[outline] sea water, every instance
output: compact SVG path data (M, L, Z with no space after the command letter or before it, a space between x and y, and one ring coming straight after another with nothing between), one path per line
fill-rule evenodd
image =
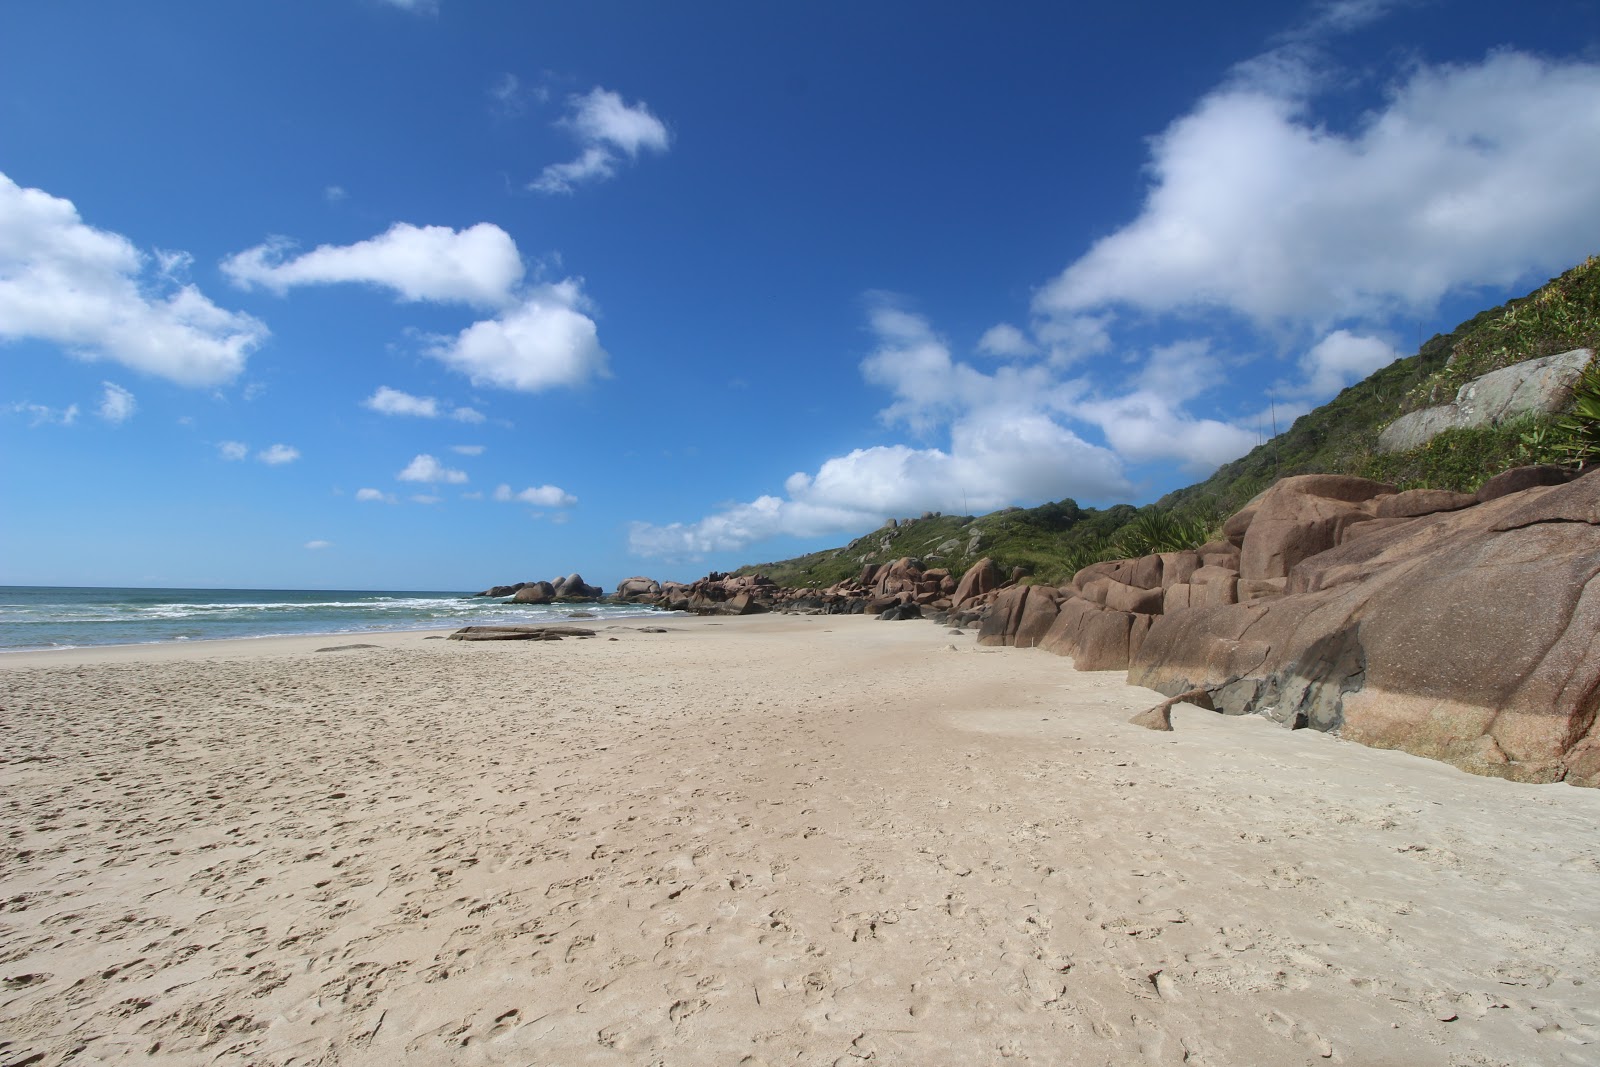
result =
M0 586L0 651L295 635L439 629L490 623L531 623L568 621L576 611L589 613L600 620L655 614L655 609L639 605L593 604L517 605L501 599L438 591L275 590Z

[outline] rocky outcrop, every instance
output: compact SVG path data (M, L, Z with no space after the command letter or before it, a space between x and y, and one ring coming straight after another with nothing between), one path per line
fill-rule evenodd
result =
M512 585L492 587L474 595L478 597L510 597L512 603L537 605L559 602L596 601L604 597L604 590L587 584L576 572L549 582L543 581L519 582Z
M1595 355L1590 349L1577 350L1523 362L1485 374L1461 386L1453 403L1426 408L1400 416L1381 433L1378 444L1381 451L1396 452L1419 448L1445 429L1496 424L1523 415L1557 413L1570 403L1573 385Z
M1533 467L1504 472L1473 496L1437 491L1396 492L1384 484L1346 477L1306 476L1281 480L1228 521L1224 539L1189 553L1169 553L1092 565L1059 588L1021 586L1000 591L980 625L982 644L1034 647L1071 658L1078 670L1127 669L1129 681L1170 694L1204 694L1203 704L1225 714L1259 714L1290 727L1328 730L1365 744L1400 749L1515 780L1600 785L1600 580L1600 471L1576 479L1556 468ZM1168 712L1156 708L1143 723L1159 729Z
M650 601L662 596L662 584L648 577L636 576L623 580L618 586L613 596L616 601L627 603L633 603Z
M1600 785L1600 737L1594 729L1600 686L1600 528L1600 476L1592 474L1567 484L1529 488L1470 508L1413 517L1308 558L1292 568L1284 595L1241 604L1203 607L1160 618L1132 660L1128 681L1170 693L1202 688L1224 713L1260 713L1286 725L1335 731L1347 739L1445 760L1469 770L1525 781Z

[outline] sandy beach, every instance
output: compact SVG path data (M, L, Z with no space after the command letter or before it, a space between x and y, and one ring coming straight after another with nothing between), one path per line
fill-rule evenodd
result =
M1161 697L1035 651L981 647L934 624L841 617L761 616L606 624L589 641L465 644L415 632L0 656L0 1063L364 1064L1345 1064L1467 1067L1600 1062L1600 790L1513 784L1314 733L1179 706L1169 735L1125 723Z

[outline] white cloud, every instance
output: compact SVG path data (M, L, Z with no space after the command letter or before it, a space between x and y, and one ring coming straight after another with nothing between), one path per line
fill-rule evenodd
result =
M333 542L325 540L312 540L305 543L304 548L315 551L322 550L332 547Z
M6 410L16 414L25 414L29 416L29 427L47 425L71 426L75 423L80 412L77 404L71 404L63 409L57 409L44 405L25 402L15 402L8 405Z
M223 441L218 443L218 451L221 458L226 461L241 461L247 458L249 450L246 443L235 441Z
M484 422L485 418L480 412L468 407L447 408L435 398L416 396L385 386L379 386L372 396L361 402L363 406L384 415L409 416L432 418L446 416L460 422L475 424Z
M419 454L396 476L399 480L412 482L460 484L468 481L468 475L463 471L447 468L430 454Z
M1186 469L1195 472L1206 471L1246 453L1258 442L1254 433L1215 419L1196 418L1181 409L1172 396L1161 390L1139 389L1123 395L1082 401L1075 405L1074 415L1099 426L1108 443L1118 455L1136 462L1175 459Z
M459 302L492 308L508 303L523 277L524 266L514 241L502 228L486 222L458 231L442 226L418 226L401 222L374 238L344 246L322 245L310 252L288 259L289 242L276 238L223 260L222 269L238 285L247 289L257 284L281 294L293 286L361 282L391 289L405 301Z
M1306 380L1288 389L1288 393L1315 399L1330 397L1352 383L1393 362L1401 355L1391 344L1377 337L1360 335L1341 329L1324 337L1302 357L1299 364Z
M294 462L302 456L299 450L291 446L282 443L272 445L257 454L257 459L265 464L277 466Z
M329 203L338 203L348 199L349 194L346 189L338 185L330 185L325 187L323 194L325 200Z
M374 488L359 488L355 495L355 500L359 502L379 502L392 504L396 502L394 495Z
M403 415L433 418L439 416L438 403L433 397L419 397L385 386L379 386L372 396L362 402L362 406L382 414L391 415Z
M108 381L102 381L103 390L102 397L97 413L100 418L115 425L121 424L131 418L137 408L135 397L130 391L115 383Z
M1038 353L1038 347L1018 328L1008 323L1000 323L987 330L980 339L977 346L979 351L988 355L1004 358L1030 356Z
M562 282L538 286L526 293L518 304L494 319L476 322L453 338L437 338L428 354L470 377L473 383L534 393L554 386L578 384L593 376L606 374L607 354L598 342L596 322L581 310L586 306L579 280L569 279Z
M185 385L215 385L234 379L245 365L248 355L267 337L267 327L252 317L217 307L192 285L177 285L161 275L161 264L177 269L182 253L166 253L155 265L124 236L85 225L72 202L35 189L24 188L0 173L0 341L35 339L58 345L80 360L108 360Z
M412 502L420 504L429 505L439 503L442 498L436 495L430 494L414 494L409 498Z
M560 122L573 131L582 147L579 156L570 162L547 166L538 179L528 187L544 193L570 193L578 183L610 177L623 157L635 159L642 150L665 151L670 144L670 136L664 124L652 114L643 102L629 106L617 93L597 87L587 94L569 98L569 115Z
M542 507L567 507L577 503L577 498L558 487L549 484L514 492L509 485L502 484L494 490L494 500L502 502L520 502Z
M485 450L485 446L481 445L452 445L451 450L461 455L475 456L483 454Z
M1446 293L1468 286L1512 284L1530 273L1558 270L1592 253L1600 210L1600 182L1574 179L1600 170L1600 64L1547 60L1503 50L1473 64L1416 67L1354 129L1341 133L1321 123L1291 77L1241 79L1211 94L1153 141L1152 185L1138 219L1100 241L1035 296L1035 311L1062 320L1120 304L1159 313L1206 307L1230 310L1263 324L1329 324L1338 319L1430 308ZM1324 13L1334 20L1368 18L1374 4L1329 4Z
M397 8L418 14L434 15L438 13L438 0L382 0L386 3Z
M806 537L868 529L890 518L932 510L960 513L986 512L1021 500L1043 501L1069 496L1101 498L1130 492L1118 458L1108 450L1088 443L1042 414L1023 411L974 414L953 424L949 450L898 445L861 449L827 460L814 474L796 473L785 482L786 498L769 495L723 509L697 522L660 525L638 522L630 526L629 549L637 555L683 558L736 549L778 535Z

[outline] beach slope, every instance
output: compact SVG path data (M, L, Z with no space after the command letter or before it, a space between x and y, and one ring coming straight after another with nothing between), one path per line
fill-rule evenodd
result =
M603 625L589 641L462 644L415 633L0 656L0 1063L483 1064L1271 1064L1454 1065L1600 1063L1600 792L1478 778L1437 762L1179 706L1170 735L1125 723L1160 695L1020 649L984 648L930 623L773 616Z

